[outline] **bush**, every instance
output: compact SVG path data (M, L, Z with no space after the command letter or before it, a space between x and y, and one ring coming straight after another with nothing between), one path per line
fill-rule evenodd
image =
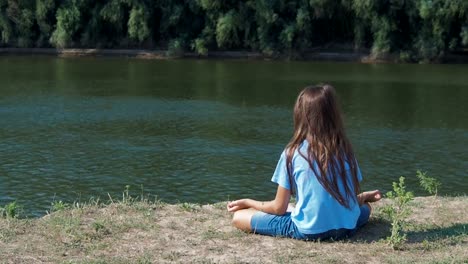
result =
M130 16L128 22L128 33L130 37L131 38L137 40L141 43L144 40L148 38L150 34L150 30L149 29L146 21L148 20L148 15L145 11L142 6L137 6L139 7L133 7L130 13Z
M198 54L204 56L206 56L208 53L208 49L205 40L201 38L197 38L192 45L192 49Z
M403 231L405 224L405 219L409 216L411 212L411 208L409 206L409 202L413 200L413 193L406 191L405 181L405 177L399 177L399 183L393 182L393 191L388 192L386 195L391 201L391 204L386 206L382 209L384 213L388 216L392 223L391 236L387 238L390 245L395 249L400 249L406 240L406 235Z
M52 30L56 22L54 17L55 13L55 0L36 0L36 5L35 16L37 23L39 27L39 37L37 42L38 47L48 43L52 33Z
M11 218L17 218L19 215L20 208L19 207L16 202L16 201L9 203L2 208L0 208L0 217Z
M240 23L239 18L235 11L231 10L226 14L220 17L217 22L216 27L216 40L219 47L232 47L238 44L239 42L238 32Z
M418 178L420 182L420 186L430 194L433 195L437 196L438 190L441 184L439 181L434 178L430 177L426 175L428 173L424 172L421 172L419 169L417 172L417 178Z
M77 32L80 27L80 12L77 7L77 6L73 5L68 8L60 8L57 12L57 27L53 33L50 42L56 47L60 48L64 48L71 45L73 35Z

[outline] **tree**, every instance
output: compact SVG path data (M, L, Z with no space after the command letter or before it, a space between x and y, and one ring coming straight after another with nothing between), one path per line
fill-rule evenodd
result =
M54 46L60 48L64 48L72 44L73 37L80 27L80 17L81 15L77 1L79 0L73 0L67 5L63 6L58 9L56 17L57 21L57 25L55 30L52 35L50 41Z
M130 17L128 21L128 33L130 37L131 38L137 40L141 42L149 37L150 33L150 31L147 24L148 17L148 13L144 10L142 6L134 6L131 11L130 13Z

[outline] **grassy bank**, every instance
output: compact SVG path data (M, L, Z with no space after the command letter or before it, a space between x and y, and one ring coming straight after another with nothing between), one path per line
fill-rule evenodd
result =
M209 205L181 204L172 205L155 202L125 200L107 204L91 203L86 205L64 206L57 207L57 211L38 219L26 219L4 218L0 219L0 263L183 263L305 263L385 263L468 263L468 215L466 211L468 204L468 197L440 198L417 198L411 202L412 213L407 219L408 224L405 228L408 238L402 250L394 251L384 238L390 235L390 223L379 210L390 201L386 200L375 206L375 213L367 226L350 240L339 242L306 242L241 233L230 226L230 214L225 211L226 202Z

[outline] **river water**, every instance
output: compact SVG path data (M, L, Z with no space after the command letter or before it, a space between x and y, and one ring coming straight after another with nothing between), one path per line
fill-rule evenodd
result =
M168 202L189 202L208 203L244 197L272 199L277 188L270 180L278 159L292 132L292 107L298 92L307 84L326 82L335 85L344 114L347 132L352 142L364 177L363 189L378 188L389 191L392 183L402 176L407 177L408 187L418 195L423 195L415 175L419 168L442 182L439 193L443 195L466 195L468 188L468 65L408 65L386 64L375 65L350 63L219 60L147 60L120 58L63 58L32 56L2 56L0 60L0 205L15 200L23 207L24 215L41 216L48 210L52 201L89 201L91 197L107 200L109 195L118 200L128 184L132 195L144 193Z

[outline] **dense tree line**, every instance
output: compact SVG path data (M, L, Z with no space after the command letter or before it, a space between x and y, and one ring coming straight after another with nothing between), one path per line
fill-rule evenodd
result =
M0 0L0 46L27 47L51 47L64 48L68 47L127 48L166 48L173 53L194 51L203 56L212 50L240 50L259 51L268 55L280 54L298 56L316 47L339 43L356 48L370 48L374 56L384 56L389 53L400 54L401 59L436 59L451 51L462 50L468 48L468 0Z

